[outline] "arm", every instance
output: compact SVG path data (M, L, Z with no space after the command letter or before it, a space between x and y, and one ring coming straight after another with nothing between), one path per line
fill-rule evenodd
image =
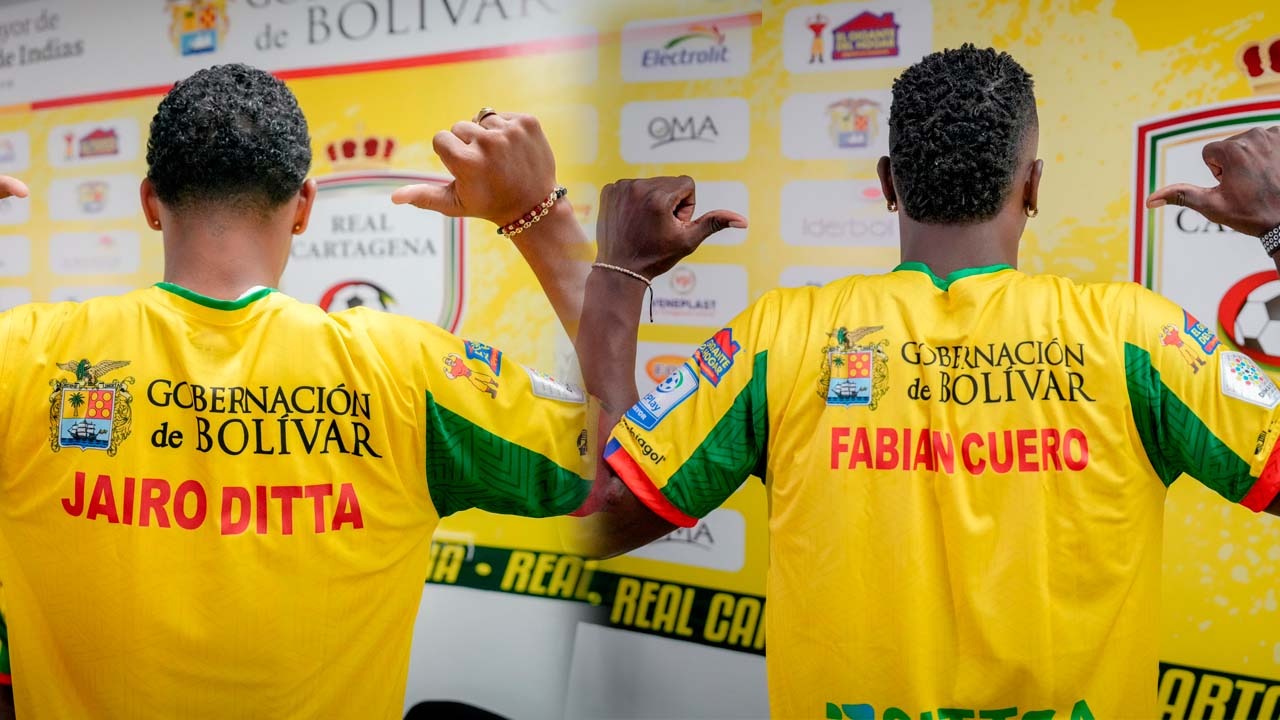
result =
M1147 208L1157 208L1169 204L1181 205L1194 210L1213 222L1225 225L1244 234L1260 237L1280 227L1280 125L1264 129L1258 128L1205 146L1202 157L1220 184L1210 188L1181 183L1161 188L1147 198ZM1263 509L1273 515L1280 515L1280 497L1276 499ZM1280 252L1271 257L1280 272Z
M599 249L597 264L621 267L651 279L668 271L712 234L727 227L746 227L745 219L733 213L715 210L693 220L696 198L694 182L688 177L621 181L603 188L597 234ZM634 381L638 321L648 287L638 279L616 270L596 267L587 279L578 355L588 390L600 401L599 437L606 438L627 410L639 400ZM613 556L649 543L677 528L647 507L627 488L602 458L589 509L599 511L589 522L590 555Z
M637 337L633 323L640 315L646 287L636 279L609 270L593 270L588 279L582 329L585 337L598 338L599 342L579 345L579 353L588 386L594 389L601 404L598 437L607 437L626 411L639 400L632 369L635 365ZM654 513L633 494L601 458L591 510L602 511L590 520L587 533L589 553L598 558L613 557L643 546L674 531L678 527Z

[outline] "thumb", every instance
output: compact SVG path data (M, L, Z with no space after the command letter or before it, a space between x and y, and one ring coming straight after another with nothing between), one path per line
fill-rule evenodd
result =
M22 181L12 177L0 175L0 197L6 197L15 196L21 198L26 198L29 193L28 187Z
M1225 208L1225 200L1218 187L1209 188L1183 183L1162 187L1147 197L1146 207L1152 209L1162 207L1169 204L1186 207L1196 211L1208 219L1216 222L1222 215Z
M455 183L451 182L447 185L428 183L409 185L401 187L394 191L391 197L393 204L410 204L422 209L435 211L451 217L457 217L463 214L463 210L457 199Z
M748 226L747 220L740 214L726 210L714 210L706 213L689 223L690 229L696 241L700 243L708 237L720 231L731 227L742 229Z

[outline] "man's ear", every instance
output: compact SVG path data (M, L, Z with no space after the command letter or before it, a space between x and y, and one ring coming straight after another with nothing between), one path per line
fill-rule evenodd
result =
M893 182L891 159L887 156L882 156L879 160L877 166L877 174L879 178L883 194L889 207L898 207L898 200Z
M308 178L300 189L294 216L293 232L295 235L304 233L307 228L317 193L317 184L314 179Z
M145 218L149 226L157 230L162 230L161 204L152 181L148 178L144 178L140 185L140 200Z
M1038 159L1033 162L1024 189L1024 207L1029 211L1038 212L1039 207L1038 202L1038 194L1043 172L1044 164L1043 160Z

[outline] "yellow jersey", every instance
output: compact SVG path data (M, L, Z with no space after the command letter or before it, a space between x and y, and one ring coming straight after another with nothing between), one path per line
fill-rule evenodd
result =
M469 508L529 516L561 515L584 502L594 469L585 446L586 406L582 390L515 363L490 345L464 341L426 322L363 309L331 314L265 288L229 303L163 284L121 296L74 303L23 306L0 316L0 555L19 715L26 720L45 718L400 718L413 628L428 565L431 537L440 517Z
M1280 491L1280 469L1272 457L1280 392L1247 356L1224 348L1210 329L1170 302L1134 284L1078 284L1053 276L1030 276L1001 265L936 277L922 264L907 264L884 276L850 277L824 287L771 291L715 336L625 415L604 449L610 465L641 500L666 519L687 527L725 501L751 474L765 479L769 500L770 556L766 621L769 686L773 717L865 720L1156 717L1162 525L1165 488L1185 472L1234 502L1262 511Z

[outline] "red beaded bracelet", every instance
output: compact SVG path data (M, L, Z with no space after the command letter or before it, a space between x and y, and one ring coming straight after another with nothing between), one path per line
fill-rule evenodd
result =
M519 234L538 222L549 213L554 203L565 197L568 192L564 186L556 186L547 198L517 220L497 229L497 234L509 237Z

